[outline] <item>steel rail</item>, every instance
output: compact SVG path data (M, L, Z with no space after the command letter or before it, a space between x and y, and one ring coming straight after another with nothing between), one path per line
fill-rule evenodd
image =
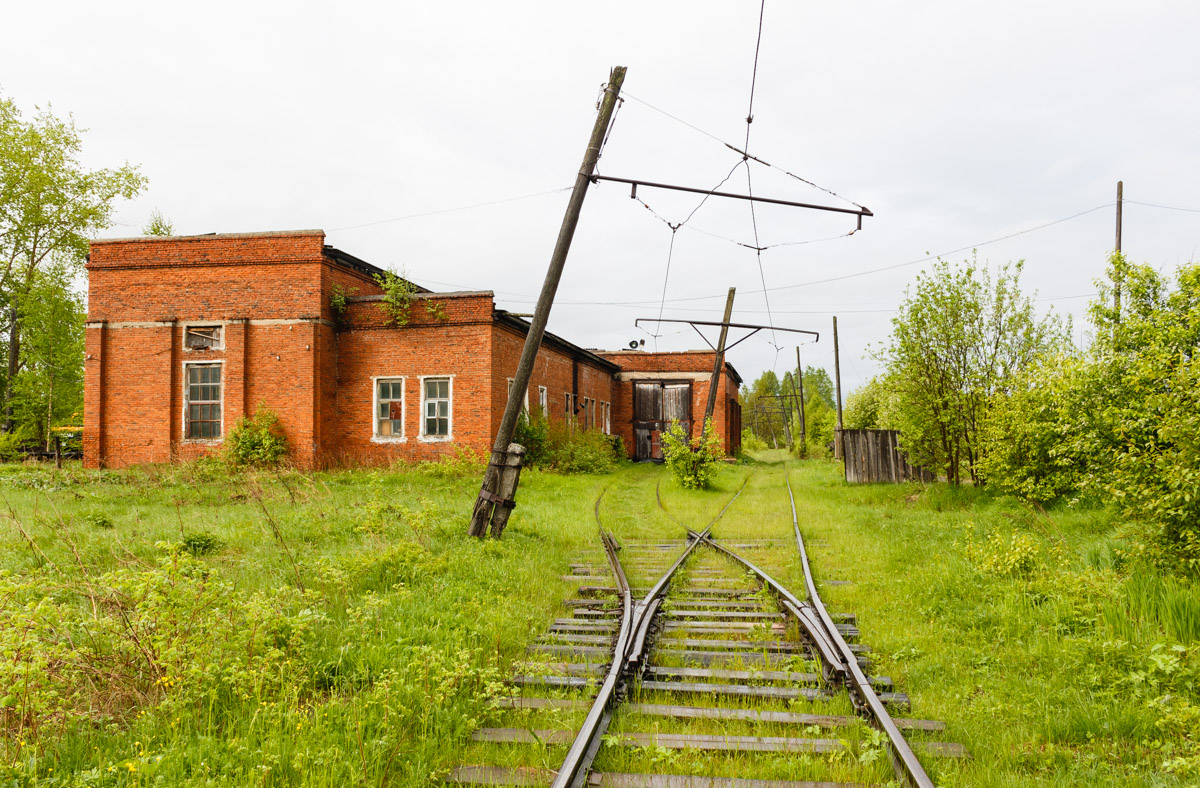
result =
M793 527L803 569L811 607L815 611L828 635L841 654L847 669L846 683L855 699L856 709L869 715L869 720L889 738L889 753L894 771L900 779L917 788L934 788L935 784L928 775L877 695L846 641L838 630L818 594L812 575L803 539L799 527L793 492L785 471L785 478L792 510Z
M715 517L710 520L706 527L706 531L710 530L713 525L722 518L730 507L737 499L744 490L748 484L749 479L753 476L753 470L747 474L738 490ZM674 522L682 527L686 530L691 530L681 520L676 517L666 508L661 496L661 479L656 485L656 497L659 508Z
M673 576L699 543L695 538L646 595L637 603L632 602L632 594L617 552L620 548L612 534L604 531L598 515L603 491L595 504L594 512L622 600L622 621L613 648L613 659L588 714L552 784L552 788L582 788L586 785L589 771L612 717L614 702L628 670L635 669L642 661L653 616L658 612L664 594ZM711 526L702 533L708 535Z
M745 558L715 542L705 534L697 534L689 530L689 534L721 553L738 562L755 575L769 588L780 601L782 605L799 623L816 649L822 665L822 670L825 680L832 683L843 681L847 673L847 667L845 658L833 642L820 619L802 602L763 570ZM857 658L851 655L851 659L857 666Z

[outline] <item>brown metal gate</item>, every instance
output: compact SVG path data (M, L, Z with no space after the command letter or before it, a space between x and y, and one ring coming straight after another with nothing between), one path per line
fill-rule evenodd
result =
M672 421L679 421L685 433L691 436L691 412L692 390L690 382L655 382L634 382L634 409L633 429L634 439L634 460L662 459L661 435L670 427Z

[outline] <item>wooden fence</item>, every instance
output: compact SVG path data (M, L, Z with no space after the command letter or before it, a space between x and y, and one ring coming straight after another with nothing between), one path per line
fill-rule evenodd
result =
M934 482L937 478L932 472L907 462L899 447L899 432L892 430L849 429L840 431L844 457L845 480L852 483L902 483L908 481Z

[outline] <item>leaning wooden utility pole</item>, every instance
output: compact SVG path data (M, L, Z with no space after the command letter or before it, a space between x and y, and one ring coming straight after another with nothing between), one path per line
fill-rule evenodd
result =
M835 458L842 459L844 455L842 438L843 424L842 392L840 374L840 362L838 338L837 317L833 316L833 337L837 402L837 428L835 438Z
M469 527L470 536L484 537L490 529L493 536L500 536L515 505L516 476L502 493L500 487L502 475L519 473L520 465L519 456L514 467L510 460L510 453L520 454L524 450L511 442L533 368L545 331L555 295L579 218L583 202L617 103L626 72L625 66L613 67L599 107L598 113L562 224L508 396L508 400L496 437Z
M701 436L704 438L714 411L720 377L723 370L724 355L729 325L731 318L736 289L730 286L726 304L715 357L713 371L711 376L704 420L702 424Z

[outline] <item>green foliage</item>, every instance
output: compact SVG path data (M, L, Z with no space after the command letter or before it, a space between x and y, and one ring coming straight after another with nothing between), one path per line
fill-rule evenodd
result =
M550 431L551 453L549 468L555 471L568 474L585 473L607 473L613 471L618 461L624 458L624 452L619 440L595 430L570 429L554 423Z
M930 272L921 274L901 305L889 343L876 354L885 364L895 397L894 424L902 432L902 446L910 461L930 469L942 469L951 483L958 484L964 469L977 484L983 481L979 466L983 455L982 434L988 420L990 398L1013 387L1015 376L1052 348L1064 343L1069 333L1056 317L1037 319L1032 300L1021 293L1019 283L1022 263L1001 266L994 279L988 269L972 261L956 269L940 259Z
M618 437L604 434L597 430L573 429L561 423L552 423L541 413L531 416L523 411L519 416L513 440L526 448L524 463L526 467L537 467L568 474L579 473L609 473L626 456L623 445Z
M847 429L892 429L893 416L892 412L896 406L891 386L886 376L874 376L865 384L848 395L844 409L844 424Z
M719 464L724 457L721 439L714 430L710 419L705 425L702 436L690 438L684 432L678 421L673 421L670 427L662 436L662 450L665 463L678 483L686 489L707 489Z
M433 476L443 478L467 478L481 476L485 465L485 458L469 446L461 445L454 447L453 453L446 455L435 461L428 460L417 463L417 469Z
M261 403L251 417L241 416L224 440L224 456L232 465L258 467L272 467L280 465L288 455L289 445L278 416L275 412Z
M33 435L48 449L52 446L53 431L56 426L74 426L82 423L83 395L84 322L86 313L83 297L72 289L70 268L60 261L54 261L30 278L26 297L18 303L22 331L20 350L23 371L12 383L9 392L16 422Z
M447 313L444 305L442 302L426 299L424 305L427 314L431 319L439 321L444 321L448 319Z
M1051 355L1016 379L1014 387L994 399L994 421L987 434L988 455L981 468L997 486L1032 500L1090 498L1111 500L1136 535L1129 556L1194 575L1200 574L1200 408L1200 364L1194 354L1200 342L1200 266L1193 264L1178 269L1172 281L1148 266L1134 266L1115 254L1090 311L1097 338L1087 352L1077 356ZM1117 282L1122 285L1122 313L1118 316L1110 302Z
M519 415L514 431L513 441L524 447L526 451L524 458L524 462L527 467L545 467L551 464L553 459L553 450L550 435L550 427L549 422L545 415L541 413L531 416L528 411L523 409Z
M331 287L330 300L330 306L333 313L335 322L340 323L344 319L348 306L348 298L358 292L356 288L347 289L341 285L336 283Z
M143 234L149 236L171 236L175 235L173 223L168 219L156 208L152 213L149 221L147 225L143 227Z
M107 529L112 529L114 525L110 517L102 512L96 511L83 515L82 522L92 528Z
M384 310L392 323L398 326L406 326L410 320L413 296L416 292L416 286L405 278L390 271L374 275L374 279L384 292L382 304Z
M0 98L0 260L7 261L0 282L0 300L9 322L9 363L2 379L5 403L17 405L13 399L21 399L19 420L39 412L36 430L44 437L82 398L82 353L75 350L82 341L82 304L72 287L88 251L89 239L112 223L114 204L119 198L130 199L144 188L146 180L134 167L92 170L84 166L80 133L69 116L65 121L43 108L27 121L11 100ZM28 342L36 346L28 353L23 346ZM39 402L45 409L32 407Z
M181 544L181 550L193 556L200 556L219 551L224 547L224 543L218 536L206 531L192 531L184 534Z
M1041 563L1038 541L1029 534L1013 531L1005 533L996 528L990 532L981 543L969 537L965 546L965 555L979 571L998 576L1029 576Z

